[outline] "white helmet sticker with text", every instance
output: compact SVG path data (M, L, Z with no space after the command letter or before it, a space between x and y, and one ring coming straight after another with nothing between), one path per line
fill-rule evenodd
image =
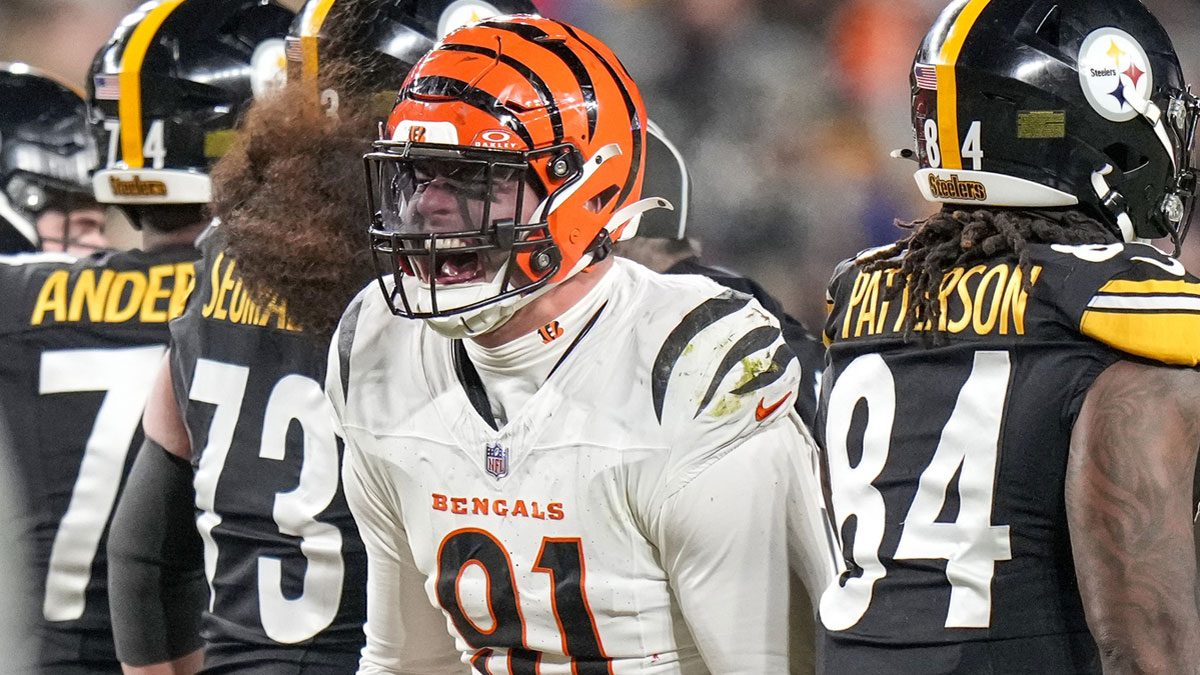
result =
M1145 101L1149 98L1153 89L1153 76L1148 56L1140 44L1129 34L1117 28L1105 27L1094 31L1083 41L1078 58L1078 68L1083 92L1094 110L1106 119L1115 122L1130 121L1139 115L1139 110L1130 101Z
M397 125L392 137L393 141L399 142L430 143L458 145L459 141L457 128L451 122L427 121L418 121L402 120Z
M917 171L914 176L925 199L932 202L1015 207L1061 207L1078 205L1078 198L1062 191L1031 181L1007 175L981 171L936 169L928 168Z
M491 4L477 0L458 0L445 7L439 20L437 36L439 40L455 30L471 23L501 14L500 10Z
M203 204L213 200L210 176L197 171L165 169L105 169L95 172L92 179L93 191L97 201L104 204Z

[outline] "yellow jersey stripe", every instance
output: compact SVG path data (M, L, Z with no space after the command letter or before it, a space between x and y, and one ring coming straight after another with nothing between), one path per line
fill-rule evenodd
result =
M1200 296L1200 283L1190 282L1182 280L1157 280L1153 279L1140 281L1124 280L1111 280L1097 292L1099 294L1109 293L1114 294L1149 294L1172 295Z
M1119 313L1095 311L1085 311L1081 320L1080 329L1083 334L1123 352L1173 365L1195 366L1200 364L1200 314L1162 313Z
M141 81L141 71L145 57L150 45L167 17L185 0L166 0L151 10L133 31L122 56L119 78L120 86L120 98L118 104L119 119L121 126L122 157L127 166L134 169L144 168Z
M336 0L319 0L302 20L301 33L300 37L302 54L302 77L304 82L315 83L319 67L318 38L321 29L333 5Z
M969 0L958 16L948 32L939 55L939 62L935 66L937 71L938 129L942 160L942 168L951 169L963 169L959 143L957 101L956 64L966 38L984 9L992 0Z

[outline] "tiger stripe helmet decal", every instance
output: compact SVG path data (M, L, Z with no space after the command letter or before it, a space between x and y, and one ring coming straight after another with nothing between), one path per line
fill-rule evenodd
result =
M493 329L540 291L561 282L610 254L613 242L634 234L642 212L670 205L663 199L641 199L645 159L646 115L639 89L614 53L598 39L565 23L530 15L508 15L481 20L450 33L412 69L404 83L381 140L367 156L373 212L372 246L390 308L398 315L429 320L458 337ZM439 173L473 166L479 180L502 173L506 181L520 181L521 188L516 213L494 214L489 206L458 230L424 226L412 205L425 198L405 175L421 166ZM413 265L437 271L448 258L503 253L507 261L493 279L437 281L438 273L417 279ZM484 203L493 202L495 185L487 185ZM388 203L389 192L402 195Z
M468 143L476 134L499 124L519 136L529 151L563 143L573 143L585 161L593 159L602 147L616 142L623 152L595 172L586 190L578 190L562 203L555 202L553 193L571 178L553 175L550 156L542 157L532 166L556 211L545 215L552 236L564 261L553 283L566 277L614 212L640 195L645 137L645 111L638 89L615 55L594 37L563 23L543 18L514 16L489 19L451 34L409 75L388 125L391 134L400 120L453 121L461 119L459 139ZM619 190L597 213L587 210L585 204L615 187ZM527 258L518 264L533 277ZM464 134L462 127L478 127ZM445 102L447 98L458 99L458 104Z

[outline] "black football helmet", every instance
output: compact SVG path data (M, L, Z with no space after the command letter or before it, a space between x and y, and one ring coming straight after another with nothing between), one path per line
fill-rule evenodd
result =
M336 114L339 97L351 94L378 94L381 98L381 118L386 116L395 102L398 85L417 61L433 48L435 42L450 32L472 21L504 14L538 14L531 0L307 0L292 25L287 40L288 78L312 82L329 114ZM337 91L322 76L322 64L334 62L355 65L355 77L346 77L343 72L334 79L341 88L351 87L354 91Z
M88 128L86 106L81 94L53 78L22 63L0 63L0 254L37 250L40 246L35 222L42 211L53 208L68 211L76 207L92 203L90 173L97 163L96 149Z
M126 17L95 57L86 83L92 127L99 142L103 163L92 179L96 197L101 203L134 205L204 204L211 200L210 168L231 146L236 127L254 95L267 92L286 77L285 36L295 14L273 0L151 0Z
M1125 241L1170 236L1177 247L1185 235L1196 191L1193 149L1200 105L1189 90L1170 39L1156 18L1137 0L955 0L942 13L917 51L911 75L913 123L920 169L915 176L926 199L937 202L1012 207L1081 209L1106 224Z

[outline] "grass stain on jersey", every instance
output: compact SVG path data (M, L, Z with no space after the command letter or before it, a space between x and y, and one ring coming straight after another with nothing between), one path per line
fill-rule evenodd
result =
M742 409L745 396L732 393L732 391L739 389L747 384L759 375L778 367L773 360L753 357L746 357L741 360L742 372L729 393L725 393L709 406L710 415L715 418L733 415Z

